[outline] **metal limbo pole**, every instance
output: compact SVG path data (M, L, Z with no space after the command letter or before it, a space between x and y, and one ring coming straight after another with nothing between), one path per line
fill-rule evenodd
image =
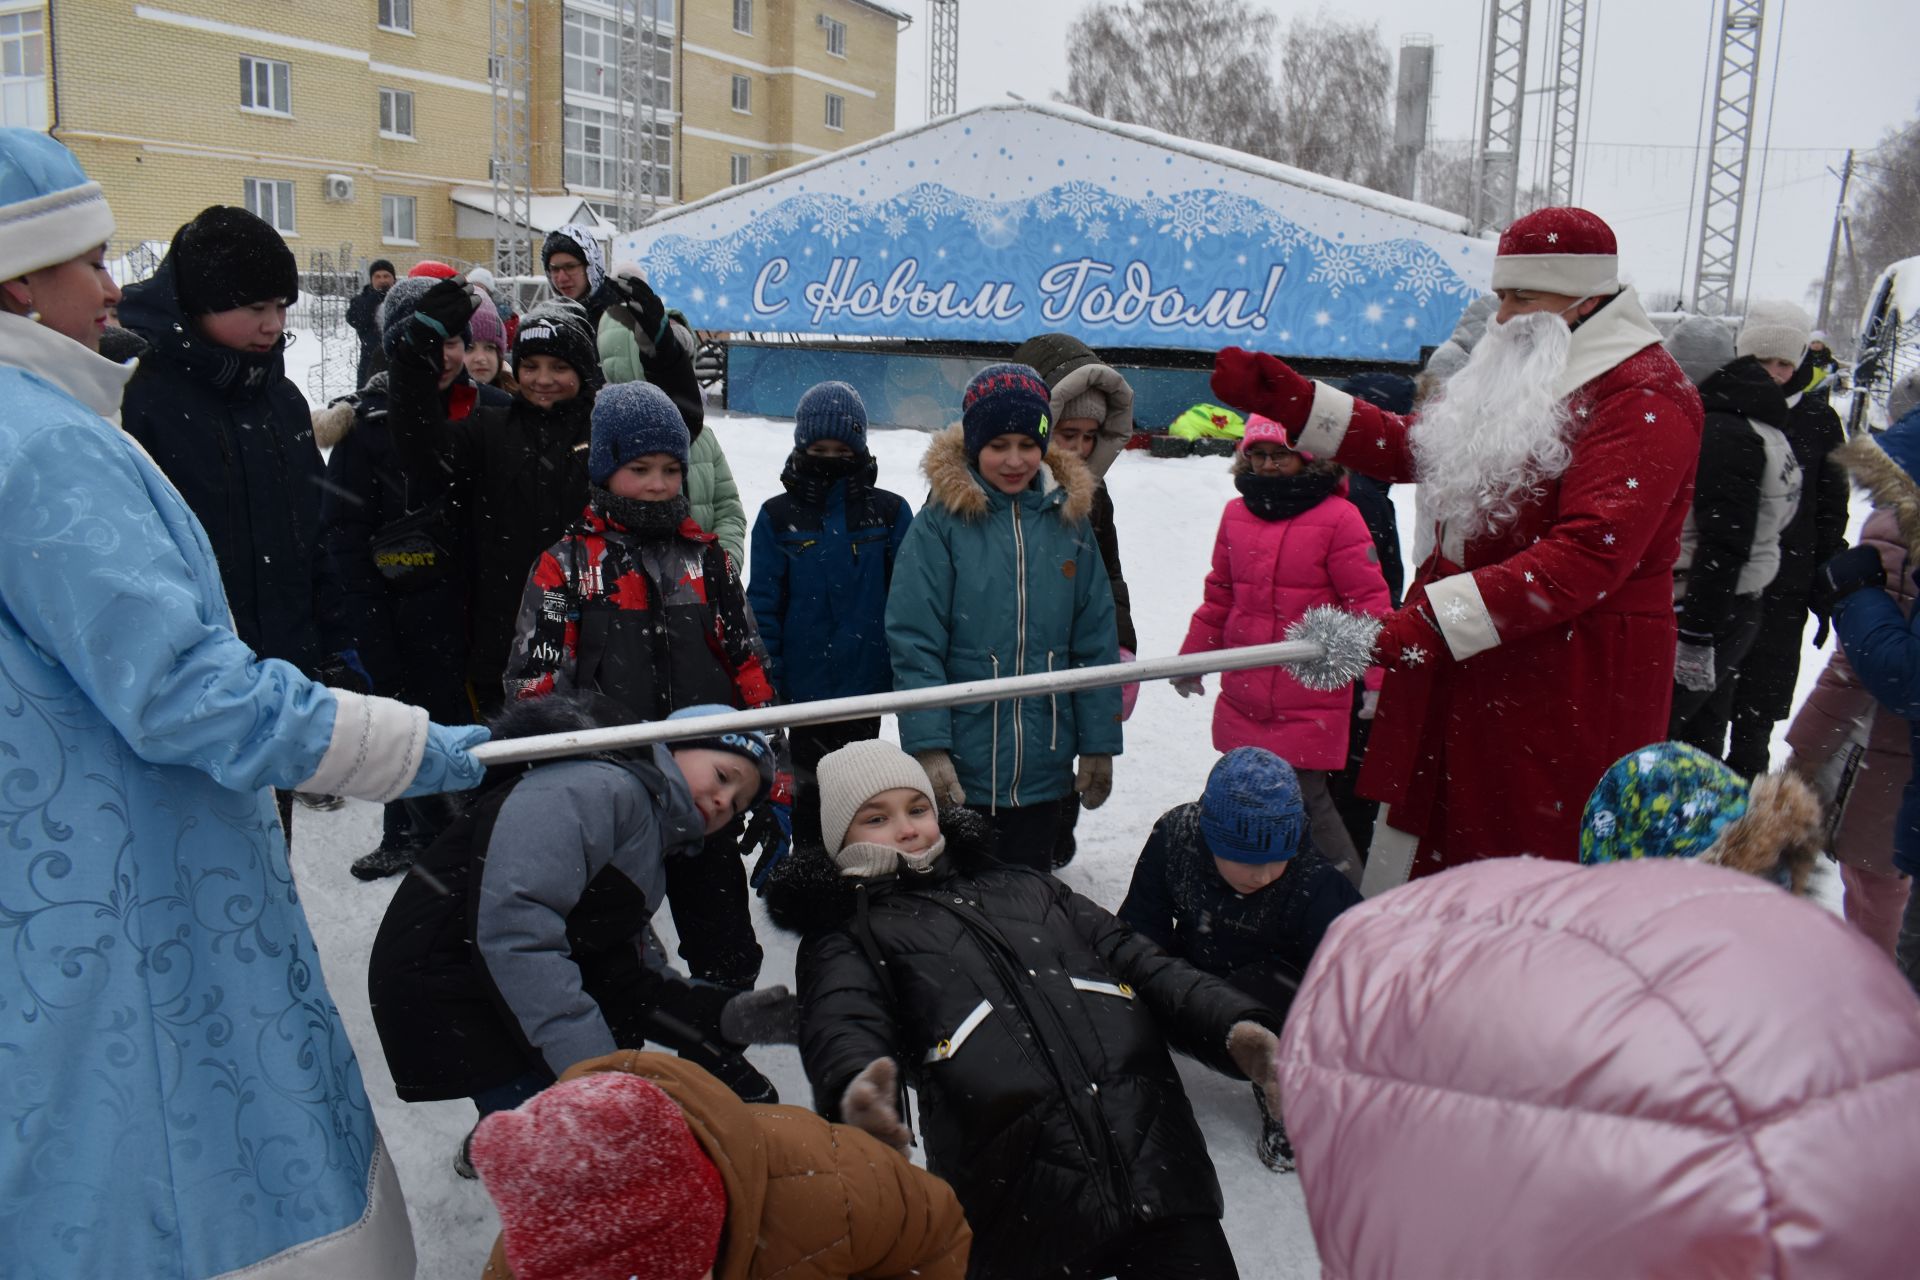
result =
M1055 695L1127 684L1278 665L1332 663L1337 668L1321 676L1331 689L1349 683L1364 671L1377 622L1342 614L1343 625L1356 631L1344 655L1338 639L1292 639L1271 644L944 685L911 690L768 707L708 716L558 733L485 743L472 750L474 758L487 765L551 759L700 736L835 722L910 711Z

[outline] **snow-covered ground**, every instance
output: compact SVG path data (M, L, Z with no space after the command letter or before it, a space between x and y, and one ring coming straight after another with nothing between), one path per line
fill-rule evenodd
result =
M331 988L356 1048L380 1125L394 1156L412 1216L423 1280L477 1276L498 1224L482 1187L454 1176L449 1158L475 1118L466 1101L409 1105L396 1100L369 1014L365 976L373 936L398 880L364 884L348 875L348 863L378 843L378 807L356 802L333 814L296 809L292 859ZM1159 460L1132 451L1120 457L1109 476L1143 656L1176 652L1201 589L1221 508L1233 494L1224 458ZM1215 757L1210 739L1211 698L1184 700L1163 684L1142 689L1108 805L1081 818L1079 855L1062 878L1110 909L1124 897L1133 863L1154 820L1168 808L1198 796ZM1252 1151L1258 1121L1248 1087L1180 1062L1226 1193L1226 1226L1243 1275L1275 1280L1319 1274L1298 1179L1264 1170ZM723 442L750 516L778 489L778 474L791 445L791 423L715 415L708 420ZM928 437L918 432L875 430L868 439L880 466L880 482L919 506L925 488L916 468ZM778 1085L784 1100L806 1105L811 1097L795 1050L761 1047L749 1055ZM767 953L762 982L793 982L794 940L767 924L756 900L756 922ZM1801 671L1803 694L1825 660L1809 653ZM1401 528L1411 529L1411 495L1401 488ZM1824 872L1823 897L1836 900L1838 878ZM663 911L655 922L672 947L671 921Z

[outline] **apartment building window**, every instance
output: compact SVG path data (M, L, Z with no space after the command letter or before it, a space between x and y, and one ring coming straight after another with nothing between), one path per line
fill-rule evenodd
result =
M831 55L844 58L846 54L846 23L822 16L821 21L826 33L826 51Z
M748 154L732 154L730 158L730 182L734 185L744 184L752 179L752 156Z
M241 105L245 110L285 115L291 115L290 68L287 62L242 56L240 60L241 90Z
M291 181L266 180L249 178L244 180L244 206L283 234L295 234L294 186Z
M378 11L378 25L384 29L412 34L413 29L412 0L379 0Z
M42 11L37 10L0 15L0 125L40 130L47 128L47 100L45 78L45 40Z
M576 103L563 104L563 179L570 188L583 187L615 192L619 186L621 149L628 135L620 118L615 113ZM641 190L663 198L671 196L673 136L671 123L655 122L650 171L642 175L638 185ZM646 167L649 158L641 155L639 162Z
M384 243L396 243L411 244L417 243L416 224L417 198L410 196L382 195L382 238Z
M751 113L751 97L752 81L746 76L734 75L731 79L731 105L734 112Z
M752 35L753 4L751 0L733 0L733 30L741 34Z
M414 96L412 92L387 89L379 89L379 130L383 136L412 139L414 135Z
M569 8L565 13L563 35L563 77L566 90L607 98L626 96L638 101L645 101L645 86L636 86L624 95L620 89L620 24L618 19ZM642 31L638 37L643 45L651 45L654 84L653 102L663 108L672 103L672 40L669 34ZM647 60L644 56L638 60L644 66Z
M840 130L844 128L844 109L845 101L842 96L828 93L825 97L825 124L829 129Z

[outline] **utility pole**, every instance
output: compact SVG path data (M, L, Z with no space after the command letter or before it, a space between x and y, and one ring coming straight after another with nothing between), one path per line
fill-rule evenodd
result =
M1524 119L1531 0L1491 0L1488 9L1487 49L1482 94L1482 113L1476 157L1470 219L1475 232L1505 227L1515 217L1518 182L1518 165Z
M1832 296L1843 228L1847 221L1848 198L1855 154L1854 149L1849 149L1842 169L1840 192L1837 200L1816 326L1824 331L1829 328Z

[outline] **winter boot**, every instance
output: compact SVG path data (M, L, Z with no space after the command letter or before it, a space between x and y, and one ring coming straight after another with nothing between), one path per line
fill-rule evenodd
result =
M321 812L337 811L343 807L346 802L344 797L337 795L300 792L294 792L295 799L308 809Z
M473 1134L477 1129L477 1123L475 1129L469 1131L457 1148L452 1163L454 1172L462 1179L477 1180L477 1171L471 1161L471 1145Z
M1256 1084L1253 1089L1262 1120L1262 1132L1256 1144L1256 1151L1263 1164L1272 1171L1280 1173L1294 1172L1296 1167L1293 1149L1281 1117L1270 1110L1262 1089Z
M697 1048L680 1050L678 1056L699 1066L722 1082L744 1102L772 1104L780 1102L778 1092L772 1082L751 1065L744 1055L736 1051L716 1053L704 1045Z
M381 845L351 864L350 871L353 876L364 881L373 881L409 870L424 846L414 841L383 841Z

